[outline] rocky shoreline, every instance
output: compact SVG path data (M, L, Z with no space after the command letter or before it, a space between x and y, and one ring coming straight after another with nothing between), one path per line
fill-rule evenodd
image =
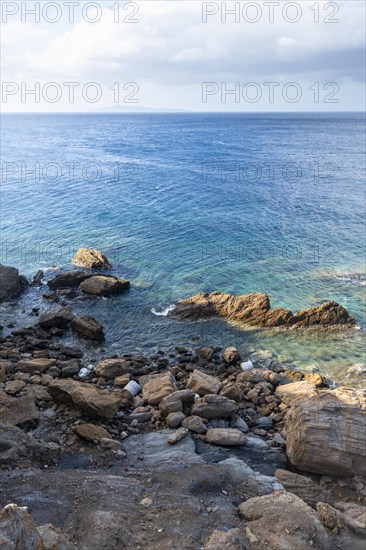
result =
M295 371L257 351L243 357L235 347L181 346L148 354L107 355L94 361L86 360L82 348L65 345L64 335L69 326L79 337L102 342L104 328L92 317L75 315L69 307L58 307L39 316L35 324L0 338L0 466L2 473L0 524L0 546L5 549L42 550L145 549L171 549L212 550L309 548L330 549L363 548L366 531L366 398L363 390L331 388L319 373ZM124 291L130 283L95 272L69 272L56 275L49 286L49 301L57 303L66 290L78 287L83 292L97 296ZM108 259L82 248L77 264L87 269L101 269ZM227 311L248 311L248 299L240 302L219 296ZM353 324L337 304L343 325ZM41 284L42 274L38 273L32 284ZM19 293L10 283L2 287Z

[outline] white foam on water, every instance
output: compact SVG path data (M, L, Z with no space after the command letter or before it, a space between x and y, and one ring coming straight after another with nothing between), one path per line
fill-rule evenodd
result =
M164 317L168 316L169 313L175 309L175 305L173 304L170 305L161 311L158 311L154 308L151 309L151 311L154 315L159 316L164 316Z

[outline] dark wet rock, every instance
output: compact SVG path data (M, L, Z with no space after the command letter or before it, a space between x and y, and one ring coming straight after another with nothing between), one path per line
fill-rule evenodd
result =
M214 352L213 348L209 347L201 347L196 350L197 355L206 361L210 361L212 359Z
M34 276L33 277L31 282L31 286L42 286L42 281L44 276L44 272L42 270L38 270Z
M239 352L235 347L226 347L223 353L223 360L226 364L231 365L236 363L240 361L241 359Z
M0 302L8 299L19 294L24 287L26 283L26 279L19 275L19 272L16 268L0 264Z
M73 311L71 307L66 307L55 311L50 311L45 313L41 315L38 321L38 325L44 329L59 328L64 328L70 323L74 316Z
M111 276L98 275L89 278L80 284L80 288L84 293L92 295L101 296L108 296L114 294L116 294L128 289L130 286L130 282L126 280L120 280L115 277Z
M79 248L72 260L72 263L77 266L86 268L91 269L109 269L112 267L106 256L101 252L93 249Z
M91 340L100 341L104 340L104 330L103 325L91 317L86 315L74 317L71 324L72 329L80 335L86 338Z
M78 287L81 283L90 277L92 277L92 274L81 271L73 271L71 272L67 272L58 274L52 279L48 281L48 286L53 290Z

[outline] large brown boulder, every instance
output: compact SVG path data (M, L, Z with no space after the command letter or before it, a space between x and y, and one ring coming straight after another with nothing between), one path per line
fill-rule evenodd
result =
M332 543L331 534L322 524L319 517L314 510L294 494L284 491L277 491L269 495L251 498L239 505L239 513L245 520L245 538L243 542L248 544L248 548L270 548L274 550L282 550L286 549L307 550L311 547L324 550L332 550L334 547ZM252 547L251 543L255 543Z
M99 361L95 370L97 377L104 378L108 380L114 379L116 377L132 372L132 368L129 362L123 359L117 358L107 358Z
M112 267L105 255L101 252L93 249L81 248L78 250L73 258L72 263L77 266L86 268L91 269L109 269Z
M119 293L129 288L130 286L130 282L126 280L120 280L115 277L111 276L98 275L89 278L80 284L80 288L84 293L92 295L101 296L106 296Z
M209 394L217 394L222 387L221 381L216 377L209 375L202 371L195 369L190 376L187 383L187 387L193 392L198 394L202 396Z
M109 393L93 386L89 384L71 380L55 380L50 383L48 388L51 396L55 401L62 403L70 403L82 411L91 418L105 418L110 419L114 417L118 410L122 399L118 393Z
M0 422L14 426L19 425L38 420L39 416L39 412L35 404L34 396L30 395L27 395L23 397L12 397L4 393L0 393Z
M26 284L26 279L19 275L19 271L14 267L6 266L0 264L0 302L8 299L20 293L22 289Z
M285 418L287 435L286 440L286 450L288 458L298 469L319 474L341 476L366 475L366 462L365 458L366 444L366 401L365 392L342 388L331 391L316 390L314 386L309 390L310 384L306 382L299 382L276 388L277 393L290 408Z
M236 321L251 327L284 327L299 328L317 326L329 327L334 326L353 326L355 321L343 306L331 301L306 309L294 314L289 310L281 308L270 309L270 301L268 295L255 292L246 295L236 296L217 291L210 293L201 293L178 302L169 315L182 319L198 319L219 316L231 321Z
M146 383L143 387L143 391L142 396L145 401L150 405L156 406L166 397L177 390L177 389L174 377L169 373L165 373L155 378L152 379Z

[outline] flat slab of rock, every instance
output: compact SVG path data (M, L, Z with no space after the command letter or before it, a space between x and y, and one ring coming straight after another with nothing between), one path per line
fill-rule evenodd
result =
M290 409L285 417L286 429L286 450L288 458L298 469L319 474L341 476L366 475L365 445L366 423L366 401L364 392L342 388L331 391L315 391L307 398L291 400L287 394L286 398L290 405ZM300 384L308 384L305 382L287 385L287 393L290 386L295 386L295 391Z
M22 286L21 279L19 275L19 271L14 267L6 266L0 264L0 302L8 299L20 293Z
M91 295L102 296L107 296L119 293L130 288L130 282L127 280L120 280L113 276L109 276L97 275L98 276L93 276L84 281L80 284L80 288L83 292Z
M43 373L53 366L56 366L57 361L53 358L33 358L31 359L24 359L19 361L16 365L16 370L22 372L32 374L37 371Z
M225 418L229 417L236 413L238 408L235 402L223 396L217 395L207 395L202 398L196 400L190 411L191 415L199 416L206 419Z
M121 400L120 396L114 393L109 393L104 391L89 384L71 380L55 380L50 383L48 387L50 395L56 402L65 403L71 403L92 418L103 418L112 419L118 410Z
M81 271L73 271L71 272L61 273L57 275L47 283L50 289L55 290L65 288L72 288L77 287L84 281L90 277L92 277L92 274Z
M115 358L108 358L100 361L97 365L95 372L97 377L104 378L110 380L115 378L129 373L132 371L132 367L130 366L129 362L123 359Z
M94 249L80 248L76 253L72 260L73 264L78 266L90 269L109 269L112 267L105 255L101 252Z
M0 393L0 422L14 426L37 420L39 417L39 412L35 404L34 397L30 395L27 395L23 397L12 397L4 393Z
M111 437L108 431L102 427L92 424L80 424L74 427L75 433L81 438L91 442L98 441L104 438L109 438Z
M206 435L208 443L220 446L234 446L241 445L245 444L247 438L244 433L236 429L232 428L212 428L208 430Z
M56 327L57 328L64 328L70 323L74 316L73 311L71 307L67 307L54 311L50 311L43 314L39 317L38 324L41 328L48 329Z
M192 373L189 378L187 383L187 387L193 392L198 394L202 396L209 394L217 394L222 387L221 381L216 377L209 375L202 371L196 369Z
M80 335L88 339L97 341L101 341L105 339L103 325L90 316L83 315L74 317L71 324L72 329Z
M154 378L148 382L143 386L143 391L142 396L145 401L150 405L156 406L167 396L172 393L176 391L176 385L174 377L170 373L166 373Z
M237 296L217 291L209 293L202 292L177 303L169 315L183 319L198 319L219 316L232 321L237 321L251 327L276 327L299 328L318 326L330 327L335 326L355 326L355 320L350 316L345 308L333 301L329 301L317 306L302 310L295 314L288 310L281 308L271 309L268 295L255 292L245 295Z

